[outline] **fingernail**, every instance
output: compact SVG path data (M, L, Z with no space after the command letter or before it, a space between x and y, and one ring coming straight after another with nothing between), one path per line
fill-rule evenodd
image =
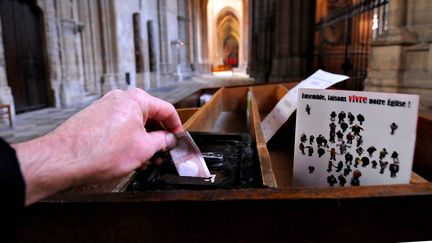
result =
M169 150L170 149L175 147L177 143L177 139L174 134L170 133L169 132L166 136L167 149Z

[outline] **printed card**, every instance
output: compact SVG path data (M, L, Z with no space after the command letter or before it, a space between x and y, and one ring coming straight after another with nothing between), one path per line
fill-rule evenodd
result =
M367 92L310 89L299 89L296 127L293 186L322 187L335 187L410 183L410 179L414 154L419 99L418 95L413 95Z

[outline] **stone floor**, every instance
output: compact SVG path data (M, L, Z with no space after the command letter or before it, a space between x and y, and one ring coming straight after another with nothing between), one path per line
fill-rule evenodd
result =
M68 118L82 109L89 105L89 103L83 103L73 107L63 108L48 108L16 115L14 127L10 128L7 121L5 120L0 123L0 137L1 137L10 143L15 143L29 140L40 136L53 130ZM218 75L205 75L193 78L193 79L179 83L175 83L163 87L147 90L148 93L165 100L171 103L175 103L185 97L198 90L203 88L228 86L246 84L250 84L254 82L247 75L239 73L222 73Z

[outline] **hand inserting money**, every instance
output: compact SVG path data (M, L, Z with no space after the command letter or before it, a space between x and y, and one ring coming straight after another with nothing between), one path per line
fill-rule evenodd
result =
M178 141L177 146L170 151L171 156L177 170L180 176L198 177L205 178L209 178L213 183L216 175L211 175L202 155L202 154L197 146L188 132L180 132L176 134Z

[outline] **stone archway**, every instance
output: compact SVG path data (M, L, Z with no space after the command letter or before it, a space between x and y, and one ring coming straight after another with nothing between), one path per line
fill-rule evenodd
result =
M221 58L223 63L231 66L232 67L237 67L239 62L240 25L238 19L233 12L229 9L224 9L220 14L216 22L217 41L216 45L218 49L215 50L220 52L218 57Z
M208 42L209 50L208 50L210 62L214 65L220 65L226 63L226 53L223 52L227 50L227 43L231 50L234 45L236 50L237 66L245 66L247 59L246 53L248 49L248 36L247 32L248 26L248 18L247 14L248 0L208 0L207 7L207 16Z

